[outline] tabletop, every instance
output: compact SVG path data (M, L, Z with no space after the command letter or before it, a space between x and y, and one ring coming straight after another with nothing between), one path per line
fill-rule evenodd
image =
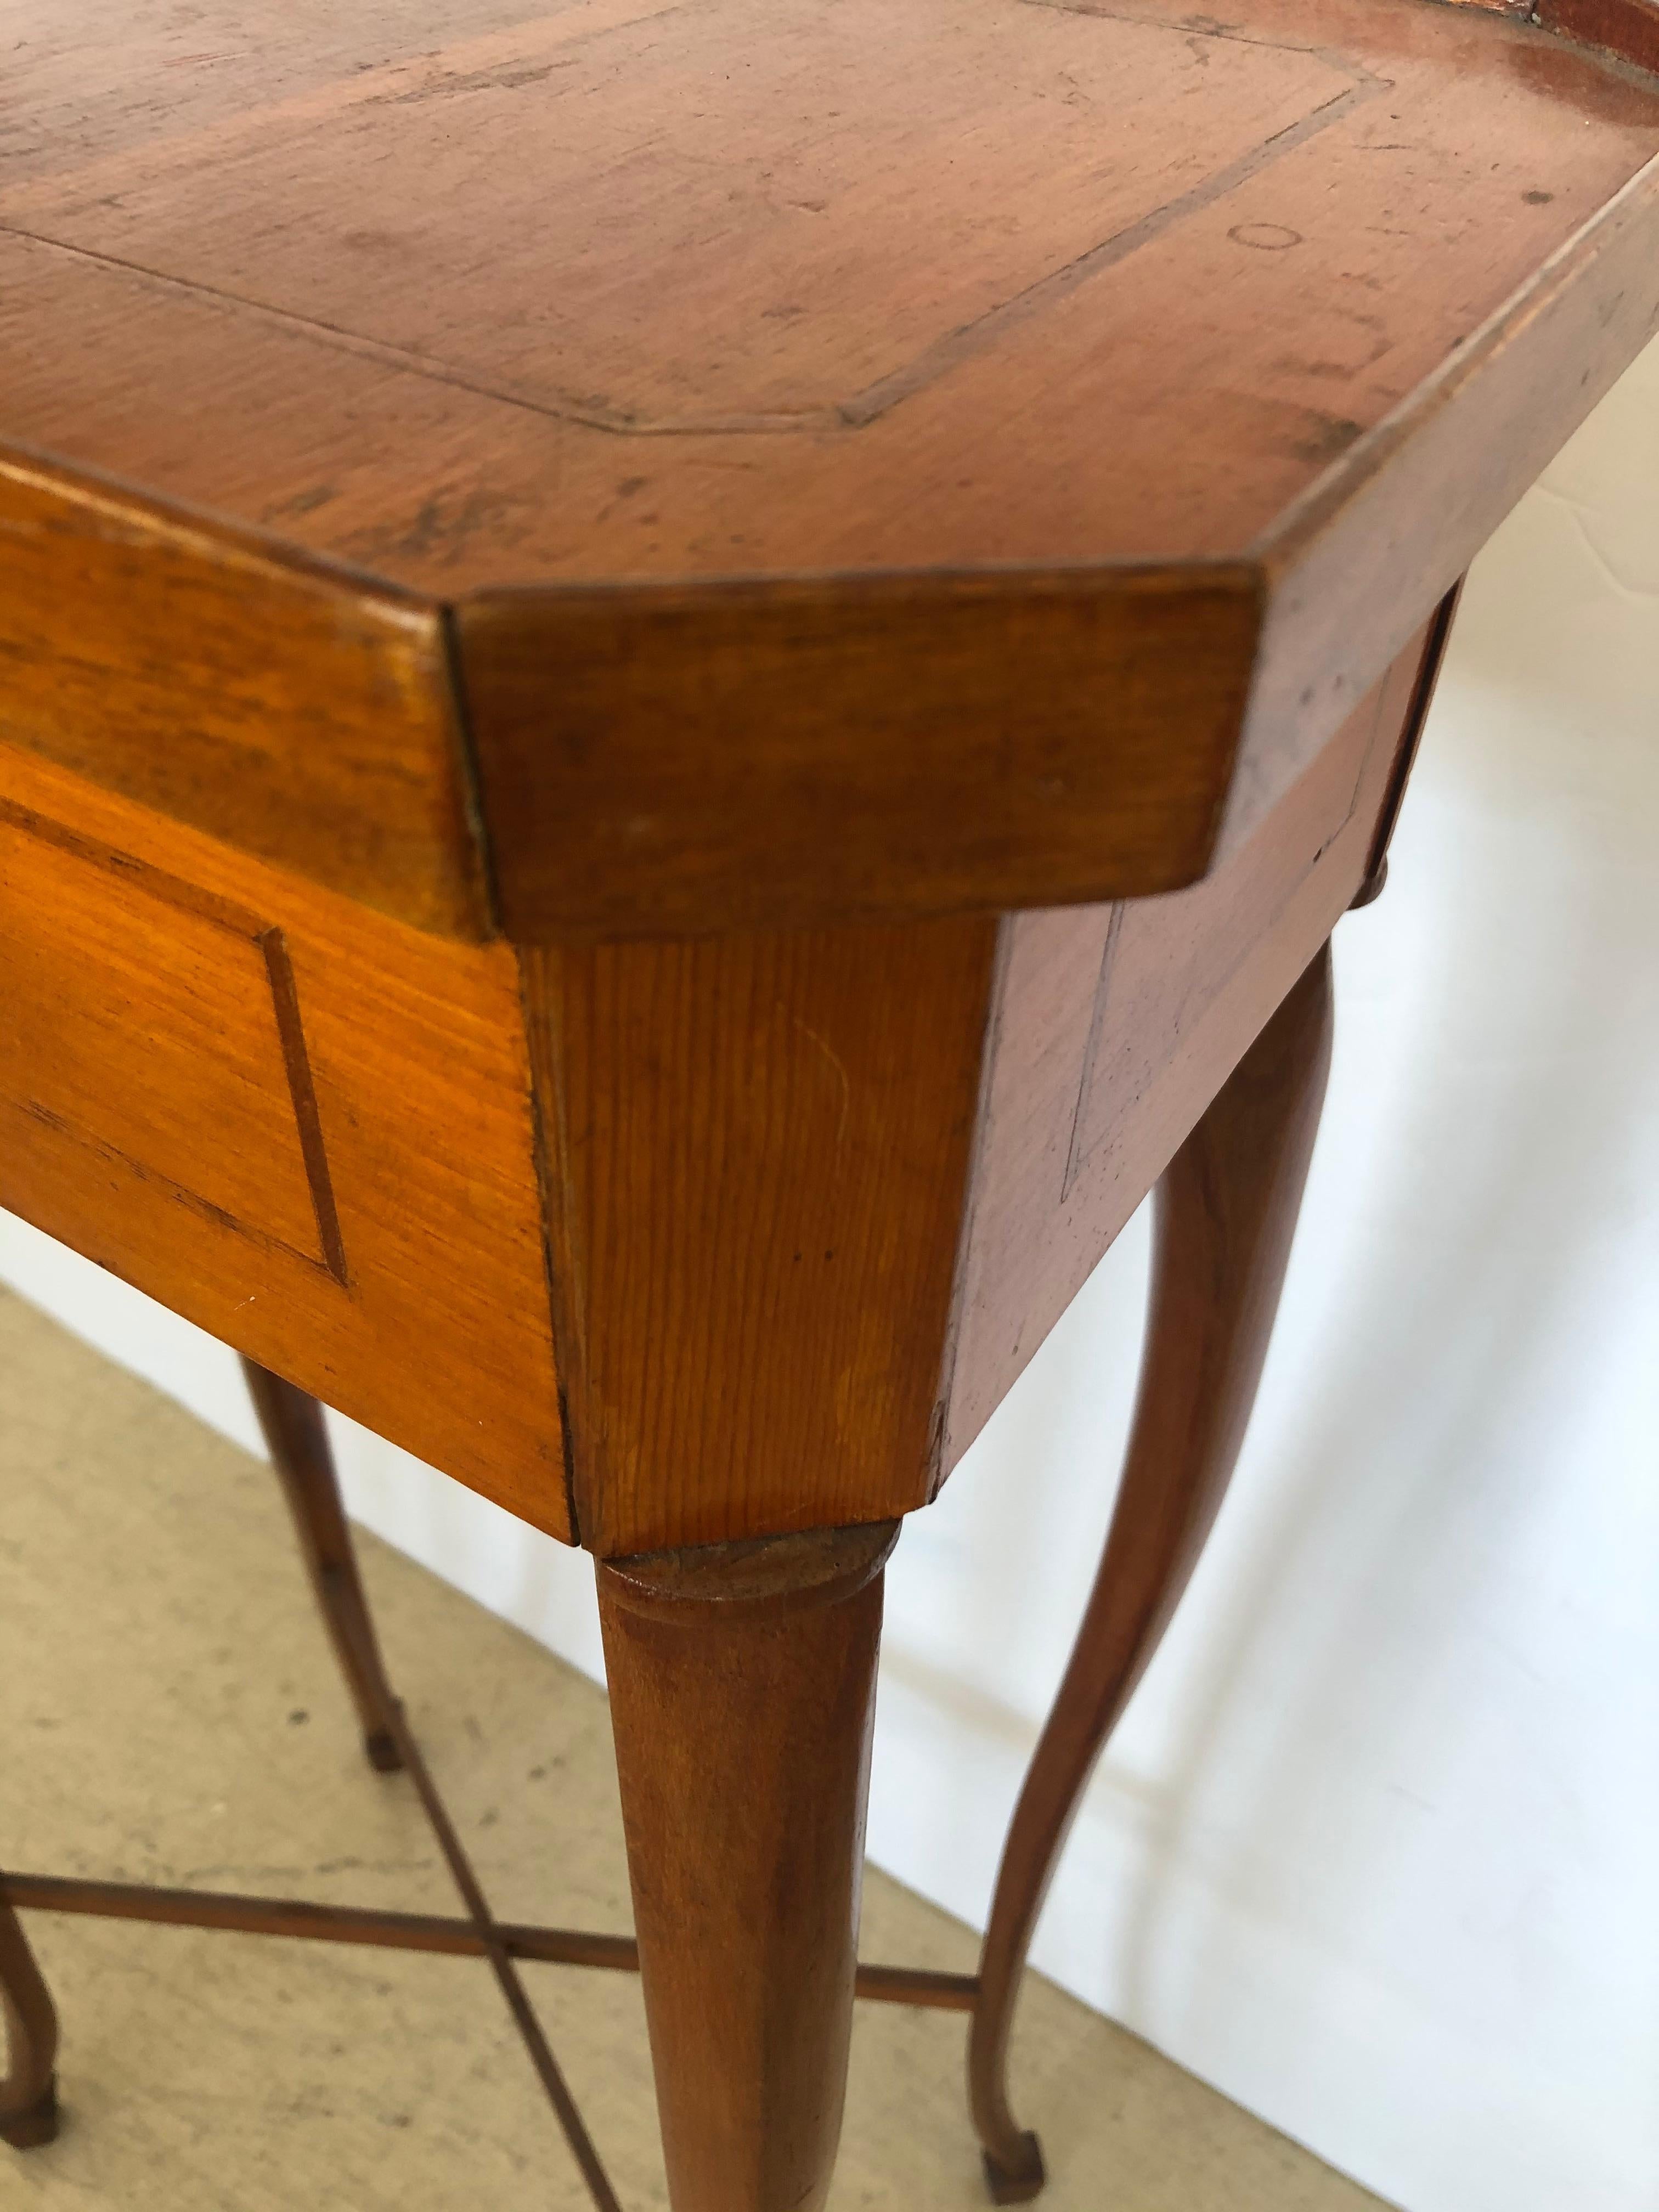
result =
M180 24L157 0L38 9L6 0L8 128L0 173L0 629L13 736L237 844L430 929L563 941L1144 895L1192 881L1281 796L1659 319L1659 93L1654 10L1608 0L1590 27L1595 55L1513 14L1411 0L1266 0L1236 24L1178 8L856 0L428 0L348 11L219 3ZM92 591L106 611L94 648L73 611ZM123 686L119 729L96 702Z

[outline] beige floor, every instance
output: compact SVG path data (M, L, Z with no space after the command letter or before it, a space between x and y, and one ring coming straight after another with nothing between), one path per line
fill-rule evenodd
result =
M407 1785L364 1768L297 1571L270 1472L0 1291L0 1849L15 1867L455 1911ZM481 1964L35 1916L28 1922L64 2016L62 2140L26 2158L0 2152L0 2205L46 2212L577 2212L587 2203ZM629 1914L604 1697L587 1682L398 1555L366 1539L366 1566L393 1668L498 1911L507 1916L622 1929ZM1050 2155L1050 2212L1357 2212L1378 2202L1048 1984L1033 1984L1022 2013L1018 2087ZM960 2018L861 2008L836 2212L976 2207L984 2202L962 2102ZM531 1967L532 1987L629 2212L665 2205L637 1987L629 1978ZM866 1954L952 1967L972 1963L969 1932L878 1875L867 1890Z

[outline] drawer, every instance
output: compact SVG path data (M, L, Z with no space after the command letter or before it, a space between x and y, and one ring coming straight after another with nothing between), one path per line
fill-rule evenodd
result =
M571 1534L523 1014L511 949L465 944L410 927L149 811L30 751L0 744L0 1203L220 1338L552 1534Z

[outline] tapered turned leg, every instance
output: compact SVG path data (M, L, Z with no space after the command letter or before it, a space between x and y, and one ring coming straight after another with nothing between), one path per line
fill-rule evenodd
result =
M52 1999L12 1908L0 1897L0 2013L3 2017L8 2069L0 2080L0 2139L18 2150L38 2147L53 2140L58 2130L54 2072L58 2040L58 2023Z
M1059 1853L1094 1763L1157 1648L1188 1582L1223 1498L1251 1411L1280 1290L1327 1080L1333 1024L1328 945L1304 975L1172 1162L1158 1188L1156 1242L1146 1354L1126 1470L1101 1567L1060 1692L1032 1761L1006 1846L981 1959L981 1990L970 2038L969 2089L992 2196L999 2203L1026 2202L1042 2189L1044 2171L1036 2137L1021 2130L1010 2109L1006 2072L1013 2009L1032 1935Z
M827 2193L840 2133L851 2017L883 1570L897 1528L889 1524L660 1554L600 1565L599 1584L641 1960L673 2212L817 2212Z
M241 1364L260 1425L290 1510L306 1565L362 1728L366 1753L377 1771L395 1771L401 1764L389 1717L394 1699L383 1668L340 1494L322 1408L316 1400L246 1358Z

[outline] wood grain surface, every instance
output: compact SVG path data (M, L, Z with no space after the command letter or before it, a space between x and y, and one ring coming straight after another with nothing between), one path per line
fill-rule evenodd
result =
M822 2212L840 2135L852 2015L884 1565L898 1531L891 1523L631 1559L602 1566L598 1579L640 1954L673 2212Z
M101 784L422 927L474 939L489 933L482 861L470 821L444 629L434 610L303 559L280 557L242 532L224 532L39 462L0 454L0 733Z
M896 1516L926 1501L939 1440L939 1381L989 1000L995 923L970 921L523 954L526 998L544 1139L559 1345L582 1540L603 1556Z
M1216 565L1195 573L1060 573L1042 577L890 578L852 584L501 595L461 609L459 629L504 927L518 943L684 934L1060 902L1109 888L1127 897L1188 884L1202 872L1215 840L1251 673L1261 612L1256 579Z
M1194 21L1177 0L1122 7L917 0L898 17L875 0L574 0L561 8L441 0L289 20L264 0L216 0L210 29L155 0L125 0L116 36L99 0L0 0L15 131L0 193L1 430L437 595L551 580L1235 556L1443 365L1659 152L1659 88L1620 76L1528 25L1419 0L1258 0L1248 26ZM1575 397L1535 389L1541 417Z
M514 958L507 947L469 947L423 933L222 846L18 748L0 748L0 1203L149 1292L243 1352L556 1535L571 1536L551 1341L529 1077Z
M1200 886L1162 898L1008 917L520 953L544 1146L559 1359L581 1539L602 1556L902 1514L925 1502L956 1463L1365 879L1421 701L1426 627L1234 860Z
M917 0L896 19L876 0L414 0L321 21L257 0L215 0L183 23L165 3L0 0L13 116L0 194L0 449L14 456L0 509L0 716L18 739L234 842L429 927L473 937L489 928L489 878L472 837L459 687L471 706L504 904L524 937L566 940L1104 898L1185 879L1243 845L1364 696L1537 471L1659 325L1659 82L1510 14L1413 0L1259 0L1248 26L1194 18L1174 0ZM1654 60L1648 0L1571 0L1559 22L1631 61ZM1089 629L1032 619L1073 603L1113 612ZM1218 625L1215 576L1238 592Z
M1451 586L1557 450L1565 432L1578 426L1638 350L1659 331L1659 163L1636 177L1571 248L1548 260L1504 311L1473 330L1441 369L1288 511L1261 548L1270 574L1269 612L1223 842L1224 853L1246 836L1329 728ZM1599 302L1589 324L1581 318L1587 292Z
M1010 917L1002 928L988 1067L957 1294L957 1328L940 1477L961 1457L1354 896L1367 873L1380 819L1418 687L1425 629L1234 859L1200 886L1157 900Z
M1195 890L1108 908L520 951L444 943L234 853L19 750L0 753L0 885L10 1020L0 1055L0 1200L149 1290L251 1356L533 1521L607 1555L901 1515L927 1501L1357 889L1373 846L1418 669L1410 652L1232 863Z
M306 1260L343 1285L349 1279L285 933L270 921L0 797L0 878L6 889L4 1019L0 1027L0 1098L115 1167L155 1182L206 1220L234 1224L241 1236Z
M1454 572L1659 320L1659 86L1500 15L1416 0L1261 0L1247 29L1145 6L919 0L898 21L870 1L380 1L321 25L252 0L210 0L186 27L161 3L0 1L14 113L0 196L0 720L17 1004L1 1177L15 1206L284 1374L548 1525L609 1553L897 1514L921 1502L984 1418L1356 890L1378 822L1420 629ZM1199 876L1210 882L1128 908L1102 897Z
M248 0L0 0L0 1200L258 1361L607 1563L599 1577L646 1990L677 2212L812 2212L828 2195L845 2064L885 1523L925 1503L1253 1043L1327 939L1386 834L1434 607L1527 484L1659 325L1659 74L1647 0L1546 0L1528 18L1419 0L1255 0L1247 25L1133 0L368 0L349 11ZM1134 1523L1168 1545L1148 1619L1175 1589L1241 1422L1261 1301L1249 1282L1200 1319L1250 1337L1216 1386L1158 1402L1221 1425L1188 1490ZM0 2122L44 2129L52 2034L2 1911L19 2052ZM1245 1166L1243 1243L1281 1258L1288 1219ZM1000 1953L1006 1998L1054 1826L1048 1807ZM1024 2155L1006 2104L981 2098L994 2148Z

